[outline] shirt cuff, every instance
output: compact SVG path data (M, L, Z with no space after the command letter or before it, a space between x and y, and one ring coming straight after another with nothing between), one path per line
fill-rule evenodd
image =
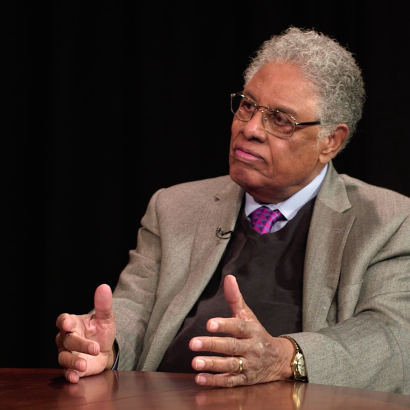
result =
M114 348L116 352L116 357L113 365L111 369L112 370L117 370L118 366L120 353L119 350L119 346L117 341L115 338L114 343Z

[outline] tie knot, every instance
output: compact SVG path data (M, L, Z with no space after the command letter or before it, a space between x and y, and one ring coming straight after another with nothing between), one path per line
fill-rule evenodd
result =
M250 214L251 225L257 232L261 234L270 233L273 225L276 221L285 219L281 212L278 210L272 210L265 206L261 206L263 207L258 208Z

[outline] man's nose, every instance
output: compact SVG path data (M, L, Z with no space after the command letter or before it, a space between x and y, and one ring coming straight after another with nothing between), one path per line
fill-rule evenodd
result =
M264 116L263 110L259 107L255 107L253 115L248 122L244 123L243 132L244 136L248 139L256 138L262 141L266 140L266 131L263 124L263 114Z

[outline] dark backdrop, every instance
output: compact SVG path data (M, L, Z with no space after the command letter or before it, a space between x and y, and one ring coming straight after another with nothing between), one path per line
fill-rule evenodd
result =
M384 7L376 7L374 2L343 2L316 0L299 4L292 2L255 2L246 6L239 1L190 3L101 1L93 2L44 1L2 1L1 16L1 205L1 304L0 367L57 367L55 342L55 318L61 312L84 313L92 308L94 288L103 282L115 287L118 276L128 259L128 250L135 247L137 230L150 196L159 188L186 181L212 177L227 173L227 160L231 118L228 94L242 89L242 73L252 54L263 41L291 25L316 29L334 37L354 52L363 70L368 96L364 116L351 143L335 161L337 171L410 195L407 124L409 86L406 56L410 44L407 18L395 1ZM211 98L215 111L211 116L206 108Z

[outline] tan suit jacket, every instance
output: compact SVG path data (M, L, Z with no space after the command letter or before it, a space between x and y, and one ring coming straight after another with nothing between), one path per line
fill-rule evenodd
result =
M303 332L292 335L304 352L308 372L309 382L365 388L410 394L410 199L394 192L373 186L347 176L337 174L331 164L315 203L308 237L304 274L303 313ZM130 262L122 273L114 293L114 308L118 330L117 337L120 347L120 369L154 371L185 318L201 294L216 269L228 242L215 236L218 226L224 231L233 230L244 195L242 189L227 176L182 184L156 192L151 199L138 234L137 249L130 252Z

